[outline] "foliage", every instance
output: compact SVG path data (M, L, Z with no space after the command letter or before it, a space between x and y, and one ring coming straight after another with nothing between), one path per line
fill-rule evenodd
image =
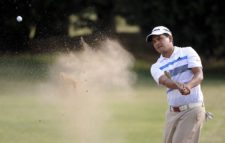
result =
M0 37L1 51L4 52L8 51L15 52L29 51L28 44L32 39L29 35L32 26L36 28L34 39L39 39L48 38L54 36L63 36L68 35L69 16L76 15L80 18L76 23L79 28L88 27L95 33L103 33L109 36L115 33L115 23L114 18L118 15L122 16L131 24L136 24L140 26L141 30L141 34L146 35L155 25L164 25L173 31L175 42L178 46L192 46L203 55L208 58L216 57L217 58L225 58L225 43L223 39L225 38L225 21L223 17L225 2L220 0L194 0L196 1L162 0L152 1L144 0L137 1L135 0L110 0L106 1L102 0L67 0L63 1L59 0L28 0L24 1L16 0L4 0L0 2L1 7L0 14L2 21L0 27L1 32ZM24 17L23 22L19 23L14 20L18 14ZM86 13L94 13L97 17L97 19L90 18Z

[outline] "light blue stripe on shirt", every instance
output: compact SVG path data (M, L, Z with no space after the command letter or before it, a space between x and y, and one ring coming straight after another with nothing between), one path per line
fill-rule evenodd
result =
M169 71L169 72L172 77L187 71L188 69L189 71L188 66L188 64L186 64L181 66L180 66L174 69ZM174 89L169 89L168 88L167 93L173 90ZM186 83L187 83L187 82L186 81Z
M166 64L160 67L160 70L162 70L169 66L170 65L172 65L177 62L188 58L187 56L183 56L185 57L180 57L177 59L173 61L169 62Z
M188 69L188 64L187 64L180 66L175 68L175 69L169 71L169 72L172 77L184 72L190 69Z

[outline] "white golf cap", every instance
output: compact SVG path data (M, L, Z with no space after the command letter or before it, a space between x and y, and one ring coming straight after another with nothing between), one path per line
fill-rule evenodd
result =
M152 35L156 35L167 34L172 36L172 34L170 30L166 27L162 26L156 26L158 27L154 27L152 31L149 35L146 36L146 42L150 42L151 41L151 37Z

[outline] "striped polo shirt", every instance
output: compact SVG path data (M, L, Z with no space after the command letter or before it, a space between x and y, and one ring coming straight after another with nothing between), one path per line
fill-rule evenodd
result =
M170 58L166 58L161 55L155 64L152 65L150 70L152 75L154 79L157 83L159 86L159 79L164 73L164 71L168 71L170 73L172 80L183 83L187 83L188 82L193 78L193 74L191 70L191 68L196 67L202 67L201 60L199 56L196 52L192 47L183 47L183 48L175 46L172 54ZM168 104L171 106L176 106L185 105L191 103L203 102L203 96L200 85L196 86L196 87L192 88L190 94L186 96L182 95L177 89L171 89L167 88L167 96Z

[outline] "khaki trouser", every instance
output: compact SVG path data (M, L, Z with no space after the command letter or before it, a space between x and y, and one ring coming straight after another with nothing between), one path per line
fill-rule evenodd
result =
M196 108L189 109L185 111L181 112L177 112L167 111L166 116L166 123L164 133L164 143L198 143L201 129L204 121L205 119L205 108L203 107L194 107Z

